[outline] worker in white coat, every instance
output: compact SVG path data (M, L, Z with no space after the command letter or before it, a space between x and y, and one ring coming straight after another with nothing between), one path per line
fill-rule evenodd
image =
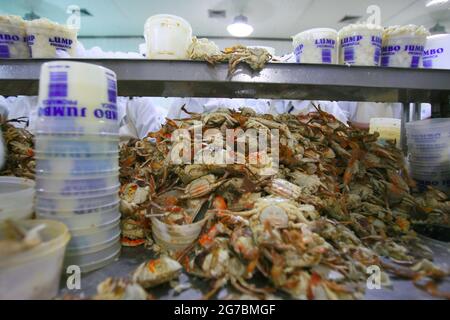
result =
M119 132L121 141L126 141L131 138L142 139L150 132L158 131L164 123L167 115L167 108L159 104L157 99L149 97L137 97L131 98L119 97L117 102L120 122L120 130Z

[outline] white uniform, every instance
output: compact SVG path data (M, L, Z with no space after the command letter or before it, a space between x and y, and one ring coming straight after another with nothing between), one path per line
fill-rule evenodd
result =
M118 99L118 110L125 110L123 117L119 118L121 119L120 135L122 140L126 140L130 138L143 138L150 132L158 131L164 122L167 115L167 108L158 104L156 99L148 97L136 97L132 99L124 98Z

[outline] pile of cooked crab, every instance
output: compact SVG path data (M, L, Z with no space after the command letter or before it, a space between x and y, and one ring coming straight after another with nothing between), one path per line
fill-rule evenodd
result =
M379 266L381 286L391 287L389 275L410 279L418 287L437 297L449 298L449 294L439 290L438 283L449 275L449 270L433 263L433 254L412 229L412 224L430 221L449 224L450 202L446 194L430 188L418 194L416 184L409 177L402 152L395 147L395 142L382 145L377 142L378 134L371 134L342 123L320 109L307 115L261 115L248 108L237 111L223 109L207 114L191 114L187 119L169 119L158 132L149 133L145 139L130 141L121 147L120 158L122 241L123 246L145 246L161 257L141 264L127 284L121 281L120 286L137 285L148 288L176 279L182 270L192 276L210 280L210 288L204 298L215 298L220 289L226 285L236 294L263 299L282 297L297 299L359 299L364 297L369 268ZM258 136L272 136L277 131L276 143L272 140L264 154L249 147L238 150L217 142L206 133L212 130L217 134L235 133L238 141L240 133L255 129ZM174 153L181 156L187 151L193 160L200 153L207 151L209 155L230 154L243 160L235 163L220 164L213 162L198 163L174 161ZM178 247L182 238L166 236L161 242L160 229L188 228L200 224L199 233L188 243ZM109 279L101 287L102 297L120 281Z
M15 176L34 179L35 175L34 139L34 136L27 130L23 128L19 128L14 125L14 123L20 123L27 122L26 118L22 118L9 120L5 119L0 116L0 129L3 134L4 143L6 148L6 159L4 167L0 171L0 176L14 175Z

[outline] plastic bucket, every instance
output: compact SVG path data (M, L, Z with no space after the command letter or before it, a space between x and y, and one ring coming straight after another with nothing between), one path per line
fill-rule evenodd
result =
M113 157L82 159L51 158L42 158L36 160L36 173L39 175L53 175L54 177L65 174L67 178L75 176L97 174L107 174L113 171L119 172L118 154Z
M61 276L64 254L66 246L70 239L70 235L66 226L60 222L47 220L25 220L16 223L28 229L33 227L42 223L47 227L39 233L43 239L43 243L31 249L15 255L6 259L0 259L0 299L51 299L57 295ZM0 223L0 239L4 238L5 232L5 226Z
M0 16L0 59L25 59L30 58L30 51L27 44L26 39L26 24L21 17L17 16Z
M380 26L369 24L353 24L342 28L339 32L339 63L347 65L370 66L379 66L381 59L381 52L382 44L383 28Z
M86 264L77 264L80 268L82 273L87 273L104 267L113 262L120 256L121 247L120 245L116 252L115 252L102 260L96 261ZM69 265L65 263L65 267Z
M67 197L51 198L40 196L36 198L36 208L42 208L54 211L70 210L77 211L106 206L110 204L115 203L119 200L118 190L112 193L100 196L92 196L90 197L86 195L80 196Z
M107 211L113 208L118 206L120 200L118 200L100 207L92 207L76 209L68 209L66 208L62 210L55 209L49 208L44 208L36 206L35 210L38 215L52 215L69 216L73 216L89 214L102 212Z
M120 227L120 218L112 222L107 225L102 226L88 229L71 231L72 237L67 249L73 250L77 250L80 248L93 246L102 243L104 243L116 236L121 232Z
M35 153L37 158L53 158L57 157L66 158L92 158L113 157L119 153L119 142L114 140L110 141L96 140L98 141L87 140L83 141L80 139L49 139L40 137L36 139Z
M91 247L84 250L73 250L67 249L64 261L64 264L69 265L82 265L91 264L105 259L116 253L121 247L120 240L120 234L108 242L104 244ZM92 247L94 251L89 251Z
M429 36L429 32L425 28L412 25L407 26L387 28L384 32L383 39L381 65L385 67L419 68L422 63L422 58L425 47L427 36Z
M293 45L297 64L298 63L327 64L337 64L338 60L338 35L337 30L325 28L319 28L317 29L311 29L300 33L293 37Z
M120 215L118 204L115 207L107 209L103 211L80 215L71 215L67 216L56 214L50 214L43 212L37 213L38 218L56 220L61 222L68 226L69 230L76 231L79 229L85 229L94 228L108 224L116 220Z
M428 36L423 56L423 68L442 69L450 69L450 34L437 34L439 35Z
M144 35L146 42L147 50L146 55L148 59L161 59L178 60L189 59L188 50L189 47L192 42L192 29L189 23L185 20L183 18L172 15L160 14L162 15L154 15L147 19L144 28Z
M7 218L20 219L31 217L33 212L35 189L35 182L29 179L4 176L6 177L0 177L0 220L3 220Z
M85 63L69 61L57 61L44 63L41 68L39 87L38 114L36 125L36 132L55 134L61 133L70 134L112 134L117 135L119 131L119 124L117 106L117 91L116 76L114 72L101 66Z
M61 57L61 51L72 57L75 56L77 41L77 31L66 26L57 24L46 19L36 19L38 20L33 20L27 23L27 37L28 45L30 48L32 58L54 58Z
M116 186L119 182L119 176L117 171L113 174L100 175L81 177L60 178L49 176L38 175L36 178L36 192L43 192L54 193L62 195L102 193L104 191Z

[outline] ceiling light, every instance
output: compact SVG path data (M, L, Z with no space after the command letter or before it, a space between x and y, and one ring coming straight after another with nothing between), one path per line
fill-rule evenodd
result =
M440 5L448 2L448 0L431 0L426 3L426 7L434 6L436 5Z
M236 37L246 37L250 35L253 31L254 30L252 26L248 23L248 18L245 16L241 15L234 17L233 23L227 26L227 29L230 34Z

